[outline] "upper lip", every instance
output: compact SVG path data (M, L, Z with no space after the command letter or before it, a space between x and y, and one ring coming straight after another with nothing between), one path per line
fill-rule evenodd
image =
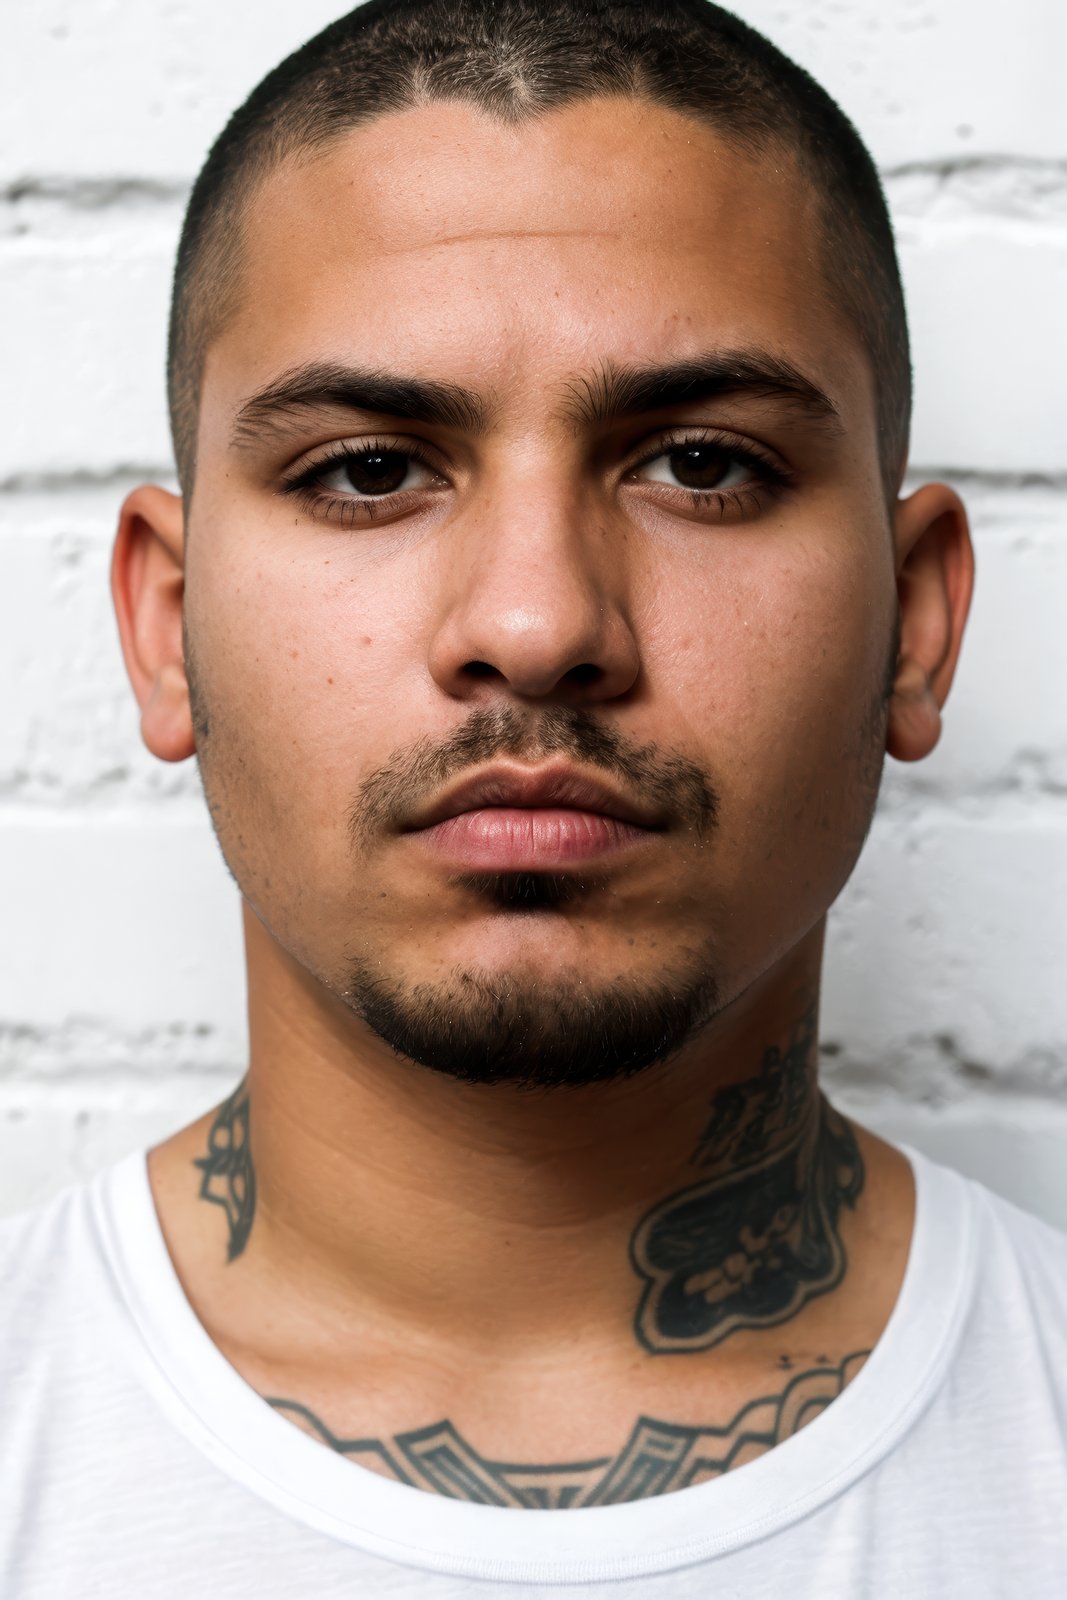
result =
M558 807L597 813L646 828L663 827L667 820L663 812L634 800L601 778L569 765L529 766L514 764L494 764L448 787L414 817L408 827L413 830L430 827L462 813L487 807L541 808Z

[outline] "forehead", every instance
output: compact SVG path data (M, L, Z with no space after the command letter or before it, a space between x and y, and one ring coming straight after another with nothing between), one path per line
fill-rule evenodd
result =
M308 359L335 360L459 382L504 396L514 408L542 403L544 386L601 361L652 362L753 345L796 363L835 398L843 414L872 408L870 379L857 335L831 303L822 277L819 202L785 150L746 155L702 122L668 109L622 98L583 101L511 126L462 103L436 103L382 116L337 138L325 151L288 160L259 186L243 220L239 306L207 354L204 400L214 410Z

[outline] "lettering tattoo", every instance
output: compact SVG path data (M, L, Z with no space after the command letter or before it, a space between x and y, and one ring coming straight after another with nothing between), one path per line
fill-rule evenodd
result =
M244 1078L218 1109L209 1130L207 1152L192 1163L201 1171L200 1198L221 1206L225 1211L229 1228L228 1258L231 1262L242 1253L247 1243L255 1213L256 1199L256 1181L249 1140L249 1093Z
M631 1238L631 1262L645 1283L635 1315L635 1336L649 1354L680 1353L710 1349L739 1329L772 1327L796 1315L809 1300L838 1286L848 1265L838 1226L843 1207L853 1208L863 1186L864 1168L857 1142L849 1124L812 1090L808 1072L815 1047L815 1010L809 1012L783 1054L774 1046L765 1051L759 1076L717 1092L691 1164L716 1169L719 1175L674 1192L644 1215Z
M482 1457L449 1421L383 1439L338 1437L307 1407L292 1399L270 1398L268 1403L338 1453L404 1484L455 1499L515 1508L564 1509L628 1502L664 1494L714 1478L765 1453L806 1425L831 1403L861 1368L870 1351L862 1350L846 1356L837 1366L824 1362L792 1377L780 1392L751 1399L726 1426L689 1427L642 1416L635 1424L623 1449L613 1456L548 1465L502 1462Z

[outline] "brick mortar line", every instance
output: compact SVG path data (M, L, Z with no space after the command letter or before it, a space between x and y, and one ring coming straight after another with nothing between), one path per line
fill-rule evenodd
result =
M91 493L107 489L125 490L147 480L157 483L175 483L174 464L120 462L98 468L80 468L67 472L34 471L10 474L0 480L0 503L52 495L64 497L80 493ZM1063 483L1067 489L1067 473Z
M970 155L957 155L929 158L888 164L879 168L881 180L885 183L917 177L932 176L947 181L959 176L1025 173L1030 175L1051 176L1067 183L1067 158L978 153Z
M27 203L42 203L79 212L173 206L185 203L192 187L193 178L150 178L128 175L91 177L71 177L58 174L27 175L0 184L0 206L14 207Z
M1062 495L1067 494L1067 471L1059 472L1005 470L946 465L936 461L909 466L904 486L905 492L933 478L949 480L962 490L987 491L1002 493L1035 493L1040 492Z
M875 1110L926 1113L932 1116L982 1116L999 1119L1006 1113L1067 1116L1067 1086L1041 1081L1027 1081L1027 1068L1011 1065L994 1069L979 1063L983 1070L973 1076L953 1071L946 1062L931 1072L925 1081L896 1084L893 1069L886 1068L877 1076L866 1062L842 1073L824 1061L820 1063L820 1084L835 1104L847 1103L848 1108L861 1119Z

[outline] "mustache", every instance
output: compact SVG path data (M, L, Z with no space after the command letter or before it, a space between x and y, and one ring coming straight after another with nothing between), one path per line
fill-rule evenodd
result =
M581 708L545 707L533 713L504 706L479 709L439 743L424 737L394 754L387 764L363 780L346 820L353 845L364 848L376 835L400 829L430 795L468 770L505 755L535 761L559 753L611 774L637 796L653 801L676 826L687 826L701 839L714 828L721 804L710 775L687 757L662 752L655 743L637 744Z

